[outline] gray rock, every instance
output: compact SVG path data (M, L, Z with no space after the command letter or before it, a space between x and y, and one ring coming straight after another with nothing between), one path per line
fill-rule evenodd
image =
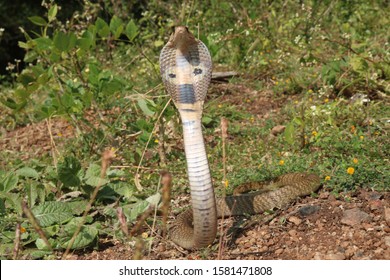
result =
M354 209L349 209L344 211L343 216L341 220L341 223L346 225L353 226L359 224L363 222L370 222L372 218L365 212L357 208L352 208Z
M321 207L316 205L307 205L309 206L305 206L299 209L298 213L300 214L298 215L305 217L313 214L319 211Z

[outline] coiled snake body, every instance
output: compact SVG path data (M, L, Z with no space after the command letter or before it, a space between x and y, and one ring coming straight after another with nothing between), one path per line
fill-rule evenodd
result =
M229 196L225 198L215 199L207 157L202 133L201 120L204 101L211 78L212 70L211 56L206 46L191 34L186 27L178 26L160 53L160 70L163 82L180 114L183 127L184 143L191 194L192 208L178 216L170 231L170 237L177 244L188 249L205 247L211 244L215 239L217 230L217 217L259 213L276 207L281 208L299 196L307 195L319 188L320 180L317 175L301 173L285 174L269 184L264 184L268 190L249 194Z

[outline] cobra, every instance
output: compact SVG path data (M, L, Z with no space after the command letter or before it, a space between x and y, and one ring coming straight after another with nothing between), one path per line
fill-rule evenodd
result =
M203 137L201 121L204 102L211 78L212 72L212 63L210 54L204 43L194 37L189 31L187 27L178 26L160 53L160 71L163 82L175 105L179 112L183 128L184 145L190 188L192 208L179 215L169 231L171 239L180 246L189 249L205 247L211 244L215 239L217 231L217 217L259 213L276 207L282 208L298 196L308 195L319 188L320 180L317 175L302 173L287 174L280 177L271 182L254 184L259 187L264 189L260 192L215 199L214 191ZM249 184L247 188L253 188L253 184Z

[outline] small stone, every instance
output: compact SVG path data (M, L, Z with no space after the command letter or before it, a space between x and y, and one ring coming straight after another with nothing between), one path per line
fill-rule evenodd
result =
M263 253L268 251L268 246L265 246L261 247L258 251L259 253Z
M316 205L317 206L311 205L307 206L305 206L299 209L298 213L300 214L298 215L305 217L313 214L319 211L321 207Z
M340 253L329 253L325 255L325 260L344 260L346 258L345 255L346 254Z
M319 196L320 199L327 199L329 196L329 192L322 192L324 193L320 193Z
M284 131L286 127L282 125L278 125L274 127L273 127L271 131L271 134L275 136L276 136L280 134Z
M293 237L297 235L297 231L293 229L289 231L288 230L288 234Z
M370 222L372 218L366 213L357 208L352 208L354 209L345 210L343 214L343 216L340 223L352 226L359 224L363 222Z
M383 208L382 207L382 201L380 200L371 200L370 202L369 200L369 205L371 210L375 210Z
M384 236L384 242L387 247L390 247L390 236L386 236L385 238Z
M275 253L277 255L281 255L283 253L284 249L282 248L280 248L276 250Z
M384 216L385 220L390 227L390 208L385 208L384 212Z
M302 223L302 220L299 218L295 216L291 216L288 218L288 222L289 221L293 223L298 226L299 225Z
M316 252L314 255L313 259L316 260L323 260L324 259L324 255L320 252Z
M367 223L362 223L363 228L367 231L373 231L374 229L375 228L371 225L373 224Z
M347 258L351 258L354 254L356 251L356 249L354 248L350 248L345 251L345 255Z

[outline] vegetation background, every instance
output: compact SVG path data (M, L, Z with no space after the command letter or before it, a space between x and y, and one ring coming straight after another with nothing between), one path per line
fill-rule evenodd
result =
M54 258L68 249L97 248L101 237L123 242L129 238L126 226L134 226L139 215L160 201L161 170L169 170L173 176L173 189L175 193L188 191L179 117L161 83L158 61L159 53L175 24L185 25L209 47L214 63L214 71L235 71L240 73L225 83L214 83L211 87L203 118L204 130L215 187L219 194L245 182L266 180L285 173L309 170L323 177L324 187L335 194L360 187L380 191L389 191L389 87L390 67L389 1L290 0L260 1L126 1L122 0L74 1L15 1L0 2L0 241L0 258ZM227 159L222 159L221 118L229 120ZM146 242L154 242L155 230L163 221L150 218L146 221L151 227L140 237ZM278 125L284 126L284 132L273 134L269 132Z

